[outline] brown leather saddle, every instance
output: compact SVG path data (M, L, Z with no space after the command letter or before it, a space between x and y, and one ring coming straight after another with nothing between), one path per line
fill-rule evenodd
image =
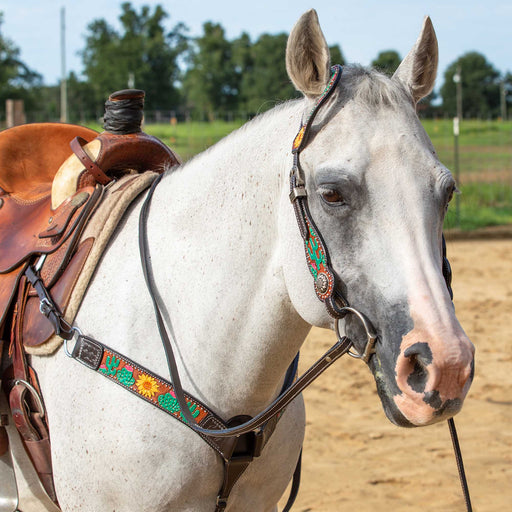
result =
M63 312L92 245L91 239L80 243L80 236L105 194L105 189L125 172L137 173L151 170L161 173L166 168L180 163L178 157L159 140L140 131L144 91L128 90L112 94L106 105L106 131L100 133L80 126L52 123L24 125L0 132L0 378L9 397L12 415L34 465L49 496L56 501L53 485L48 431L36 375L29 366L24 347L42 344L53 334L53 328L47 318L41 314L36 290L28 281L25 274L28 267L35 270L56 304ZM4 427L0 424L0 456L8 449ZM137 119L126 115L133 110Z

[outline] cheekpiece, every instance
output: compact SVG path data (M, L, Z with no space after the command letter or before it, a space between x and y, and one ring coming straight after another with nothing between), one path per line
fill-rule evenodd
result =
M333 296L335 289L335 275L331 268L327 249L318 230L315 226L309 211L304 181L304 175L300 167L299 154L307 143L308 133L315 117L320 108L331 95L340 79L343 69L340 65L336 65L331 68L332 75L324 91L317 99L313 107L303 121L292 145L292 153L294 157L294 163L290 177L291 192L290 197L293 204L301 233L303 237L306 257L309 270L314 279L314 286L317 297L326 304L329 314L335 317L342 317L343 313L337 311L336 302ZM343 298L342 302L347 303Z

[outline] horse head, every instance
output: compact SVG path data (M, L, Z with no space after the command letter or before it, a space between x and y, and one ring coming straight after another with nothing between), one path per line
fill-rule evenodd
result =
M386 414L391 421L402 426L422 426L450 417L459 411L473 378L474 348L456 319L453 304L443 276L442 226L448 204L456 188L454 179L440 161L416 114L416 103L432 91L437 68L437 39L430 19L426 17L418 41L391 78L376 71L354 66L346 67L334 92L318 112L301 155L301 164L311 214L328 248L339 291L349 303L371 321L378 335L374 353L368 361ZM331 77L329 51L314 10L301 17L290 35L287 50L287 69L293 84L305 95L305 116L323 93ZM284 274L290 298L300 315L310 324L332 328L332 319L312 292L311 282L300 249L296 223L289 222L288 236L295 249L286 251ZM343 322L345 330L359 352L364 350L364 332L357 317L349 314Z

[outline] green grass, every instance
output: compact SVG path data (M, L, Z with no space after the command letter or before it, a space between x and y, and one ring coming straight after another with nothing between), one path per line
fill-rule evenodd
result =
M462 192L458 199L456 196L452 201L446 217L445 224L445 229L455 228L459 228L464 231L468 231L489 226L494 226L512 224L512 186L498 183L471 183L462 187ZM460 202L460 207L459 220L457 217L457 208L456 210L457 198Z
M174 150L181 158L185 162L195 155L205 150L242 125L244 121L223 122L225 121L203 122L198 122L192 121L175 125L167 124L152 124L144 126L144 131L149 134L157 137ZM98 124L88 124L90 128L101 131L102 127Z
M170 146L185 161L189 159L196 154L201 152L217 142L225 136L242 125L243 121L235 122L229 122L215 121L206 123L196 122L191 122L174 125L148 125L145 129L148 133L157 137Z
M455 214L455 199L450 207L445 224L446 228L457 227L466 230L495 225L512 224L512 121L463 120L460 127L459 148L460 175L459 180L459 187L462 193L458 200L460 204L460 217ZM144 127L146 132L157 137L170 146L185 161L200 152L206 149L243 124L242 121L225 122L221 121L212 122L189 122L175 124L152 124ZM454 141L452 120L440 119L436 120L421 120L435 147L440 159L449 169L454 170ZM100 125L88 125L96 130L101 131Z
M458 186L462 194L452 202L445 223L446 228L459 228L463 230L471 230L488 226L512 224L512 121L505 122L482 120L464 120L460 125L459 148L459 175ZM441 161L454 172L454 140L452 120L423 120L423 124L432 141ZM455 212L458 199L460 207L459 215Z
M512 121L505 122L482 120L464 120L460 125L459 148L459 157L461 177L461 182L464 182L464 175L470 173L480 174L485 172L506 171L512 172ZM453 124L452 120L423 120L422 122L434 145L441 161L449 168L453 170L454 166L454 145Z

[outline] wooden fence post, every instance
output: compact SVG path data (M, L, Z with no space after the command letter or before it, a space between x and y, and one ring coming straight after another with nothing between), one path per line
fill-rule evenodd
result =
M18 100L6 99L6 128L10 128L16 126L26 123L26 118L24 110L24 100Z

